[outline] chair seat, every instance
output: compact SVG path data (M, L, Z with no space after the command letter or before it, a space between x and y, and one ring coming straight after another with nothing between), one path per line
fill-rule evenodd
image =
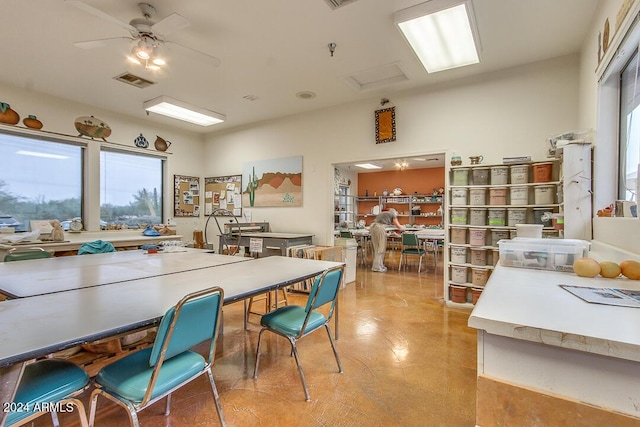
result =
M407 248L409 249L405 249L401 252L404 254L417 255L423 255L427 252L425 250L421 249L411 248Z
M58 359L47 359L27 365L15 395L14 401L23 404L25 408L35 409L35 403L53 403L64 399L85 387L89 382L89 376L84 370L71 362ZM32 410L10 413L7 417L6 425L10 425L40 411Z
M133 402L140 403L143 399L146 391L154 368L149 365L150 355L153 348L149 347L127 356L101 369L94 380L109 392L122 397ZM157 380L152 398L163 394L185 381L204 369L206 365L205 359L199 354L191 351L187 351L164 361Z
M301 331L306 314L304 307L296 306L284 306L270 313L263 315L261 319L261 326L268 328L288 336L297 336ZM326 317L321 312L313 311L310 315L305 332L310 332L324 325L326 321Z

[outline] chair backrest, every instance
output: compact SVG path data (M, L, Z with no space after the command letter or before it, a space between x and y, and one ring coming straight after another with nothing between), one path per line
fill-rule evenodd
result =
M418 236L414 233L403 233L402 236L402 245L405 246L419 246Z
M173 307L166 312L160 323L150 357L150 366L155 366L176 355L184 352L207 339L211 339L208 363L212 363L214 354L216 337L224 296L223 289L215 287L187 295Z
M353 238L351 231L347 230L341 230L340 233L340 237L343 238Z
M4 262L20 261L25 260L36 259L49 258L53 257L51 253L41 248L13 248L6 254L4 258Z
M114 252L116 251L114 246L110 242L106 242L101 240L94 240L96 241L87 242L81 245L78 250L78 255L91 254L103 253Z
M310 312L331 302L331 306L327 318L329 321L332 317L336 299L344 270L344 266L342 265L328 270L316 278L310 291L305 310L308 318ZM304 328L302 328L303 334L304 332ZM306 318L305 320L305 327L306 325Z

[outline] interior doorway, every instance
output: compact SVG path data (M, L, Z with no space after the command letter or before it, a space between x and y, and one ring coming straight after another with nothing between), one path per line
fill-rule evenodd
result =
M334 215L334 231L343 228L361 228L370 225L376 214L392 207L400 213L400 221L404 224L427 227L442 227L444 222L442 213L444 208L445 164L445 153L431 153L423 155L358 161L334 164L335 178L333 211Z

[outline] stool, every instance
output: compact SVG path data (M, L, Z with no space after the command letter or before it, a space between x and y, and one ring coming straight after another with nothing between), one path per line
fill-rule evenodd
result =
M247 320L250 314L260 315L261 316L279 307L288 305L288 298L286 288L281 288L276 290L267 292L263 295L256 297L250 297L248 305L246 314ZM263 301L265 302L265 311L263 312L252 311L252 307L254 302ZM280 300L278 297L278 292L281 292L282 297Z

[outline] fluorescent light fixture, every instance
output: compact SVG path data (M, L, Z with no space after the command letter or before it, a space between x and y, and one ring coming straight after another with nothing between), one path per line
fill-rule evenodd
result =
M471 1L449 0L431 0L394 13L394 21L426 70L431 73L479 63L479 39Z
M47 153L36 152L30 151L21 150L16 152L16 154L32 156L39 157L55 159L67 159L68 157L69 156L55 154Z
M187 103L165 96L161 96L144 102L144 109L147 111L192 123L202 126L208 126L226 121L226 116L221 114L198 107L193 106Z
M363 163L361 164L355 164L356 167L359 167L365 169L379 169L383 168L379 165L371 163Z

